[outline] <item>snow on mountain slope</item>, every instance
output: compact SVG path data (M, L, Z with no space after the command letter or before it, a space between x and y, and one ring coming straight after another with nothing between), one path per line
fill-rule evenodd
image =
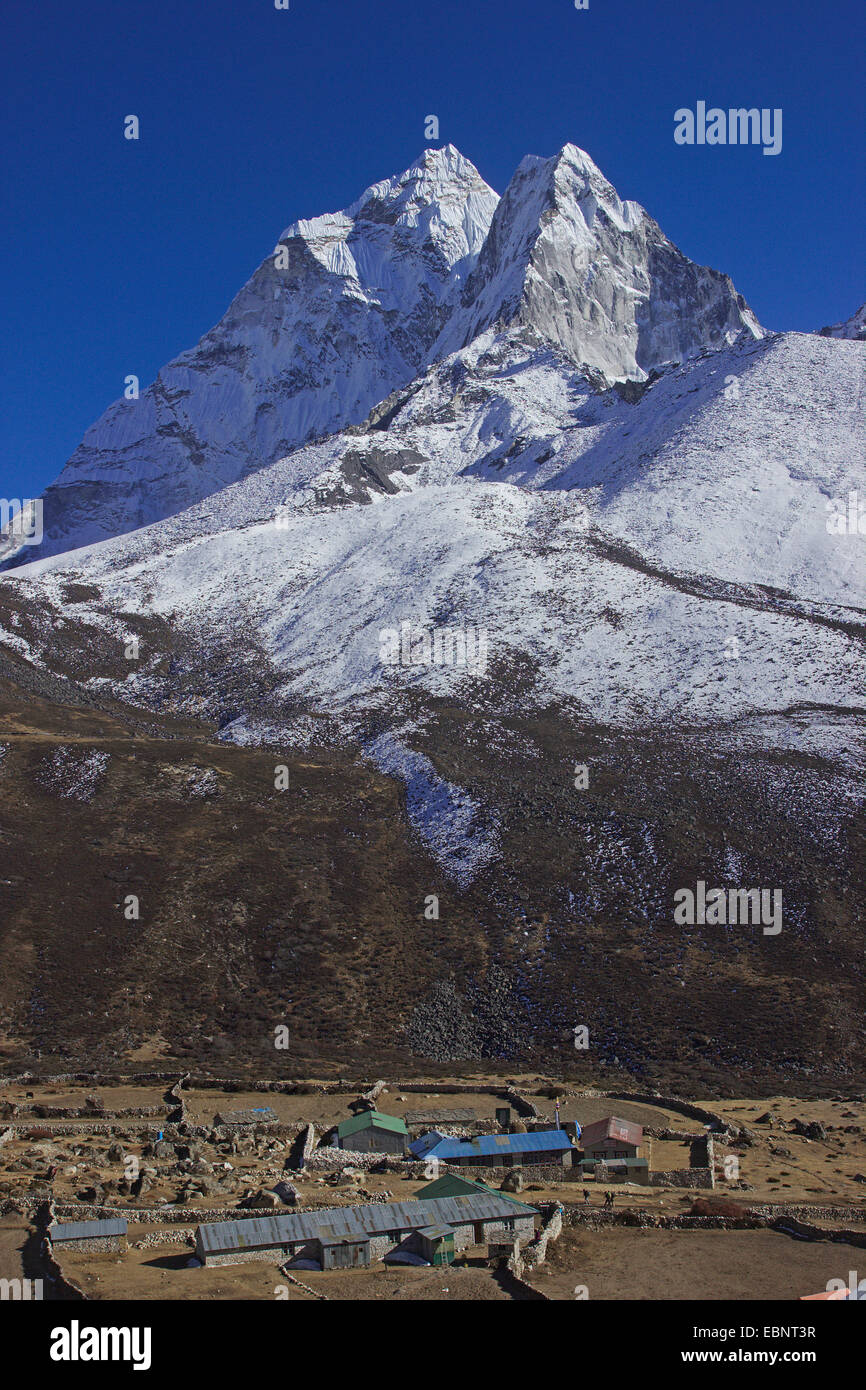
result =
M592 366L611 380L643 377L663 363L681 360L705 348L727 345L742 331L759 338L763 330L727 276L690 262L637 203L623 202L586 152L569 144L550 160L529 156L522 162L496 210L486 242L462 293L462 310L444 328L438 351L462 347L493 325L516 323L533 328L544 340L560 348L575 364Z
M827 502L866 486L855 424L862 385L862 344L795 334L739 342L627 386L606 387L528 333L488 333L427 371L360 425L295 451L178 514L132 533L22 567L0 580L17 597L0 644L50 670L52 646L83 643L88 653L115 652L142 623L173 630L176 640L147 644L124 678L104 675L89 655L80 679L90 695L221 719L224 740L301 746L323 738L348 739L406 785L407 813L423 845L463 888L498 854L497 807L483 805L435 765L436 744L419 749L431 700L496 709L496 717L555 707L571 720L622 729L668 725L738 747L778 747L831 757L840 767L863 761L855 733L865 674L862 536L827 531ZM484 664L427 660L423 633L484 641ZM386 660L384 640L409 626L414 637L405 666ZM251 671L267 674L263 703Z
M558 354L510 334L487 335L429 371L393 405L386 429L372 423L302 448L176 516L100 547L20 570L23 577L81 566L98 574L168 557L197 539L261 524L285 531L324 512L336 526L363 528L361 501L388 507L401 494L477 481L496 481L549 496L554 512L566 493L574 525L625 546L670 573L748 586L767 585L813 605L862 607L864 595L860 537L828 531L828 504L863 483L862 417L863 347L791 333L736 345L663 372L642 388L598 390Z
M465 791L440 777L426 757L408 749L390 734L383 734L369 744L364 750L381 771L400 778L406 786L407 815L425 846L459 885L467 887L479 870L496 855L497 847L496 824Z
M118 400L90 430L45 498L46 539L39 553L49 554L125 532L177 512L303 442L362 419L374 404L417 374L449 313L452 302L485 237L497 199L468 160L450 147L425 153L406 173L372 186L347 211L293 224L281 236L282 260L269 254L219 322L195 347L168 365L138 400Z
M510 334L487 335L427 372L392 408L388 427L344 432L319 444L307 446L174 518L137 533L109 552L115 565L164 552L199 535L365 501L384 504L390 496L477 477L550 493L567 491L580 500L579 513L611 542L618 541L667 571L739 584L772 586L813 604L865 606L860 537L828 532L828 505L864 483L862 435L863 347L797 334L777 335L705 356L664 372L641 390L596 389L560 355Z
M452 149L429 154L404 176L373 187L347 212L299 224L286 233L294 294L268 261L194 355L202 374L177 411L198 409L208 450L174 466L170 504L154 482L165 460L142 434L137 465L107 460L83 534L112 522L127 533L28 564L3 580L43 609L33 628L3 633L7 646L37 661L60 620L119 639L132 616L168 623L196 652L225 652L234 643L258 654L272 684L255 717L264 728L325 713L351 734L365 710L384 714L387 728L401 728L428 696L473 701L489 681L506 702L518 667L521 708L557 703L577 716L626 727L671 719L688 726L776 720L805 707L824 710L822 730L790 724L793 741L845 740L846 715L862 705L864 595L861 534L828 526L829 512L865 486L862 441L863 344L812 335L764 335L725 278L689 264L637 205L622 203L586 155L569 146L555 160L525 160L499 206L472 167ZM484 633L490 670L425 659L392 665L382 656L384 631ZM247 431L255 391L284 408L298 430L325 433L254 469ZM155 651L124 680L107 683L120 696L184 705ZM415 786L447 804L457 839L473 817L454 789L385 744ZM136 530L122 499L134 495L172 513ZM231 701L239 738L255 737L243 690ZM216 411L204 399L223 382L228 396ZM317 342L319 376L299 363ZM231 342L243 366L222 360ZM448 333L470 340L448 351ZM284 441L272 430L264 455ZM182 448L170 429L165 448Z
M75 615L120 634L124 613L160 614L207 646L230 633L259 645L282 677L282 697L343 715L350 728L362 709L378 707L399 715L409 690L472 700L484 678L452 665L383 665L381 633L402 626L484 629L492 674L516 659L529 659L535 670L535 689L521 698L528 707L554 697L568 701L576 713L618 726L663 719L710 723L757 713L769 714L807 702L846 709L858 706L864 673L862 644L846 632L802 617L712 596L711 601L597 552L582 526L576 494L534 494L503 484L468 481L402 495L377 506L293 514L284 530L269 522L201 537L125 569L118 569L118 542L36 566L45 597L62 609L64 585L71 580L98 585L99 599L76 605ZM145 696L149 687L132 675L117 692ZM6 583L25 583L27 570Z
M553 159L524 159L501 201L454 147L427 151L406 173L372 186L347 211L295 223L282 235L278 254L267 257L218 324L193 348L168 365L137 400L118 400L92 428L45 496L45 539L36 554L49 555L124 533L173 515L307 442L360 422L377 405L437 361L494 327L509 325L606 381L644 378L656 367L763 332L727 277L689 262L636 203L623 202L586 153L569 144Z
M518 335L485 336L431 371L395 414L386 432L370 431L365 444L343 437L317 458L324 467L318 480L299 483L290 499L302 507L343 497L347 456L376 455L381 478L388 456L394 461L391 483L408 490L469 475L549 491L579 489L595 525L668 569L792 591L806 600L862 607L866 599L860 537L828 533L829 506L864 484L863 412L864 366L862 346L793 334L744 341L663 372L641 390L597 390L557 354L525 344ZM295 471L312 461L303 453L288 463ZM408 474L399 472L403 459L419 460Z

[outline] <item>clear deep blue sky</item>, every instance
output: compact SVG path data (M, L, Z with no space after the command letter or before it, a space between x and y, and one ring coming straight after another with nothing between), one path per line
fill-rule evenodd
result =
M2 272L6 321L2 341L0 496L35 496L59 471L87 427L122 390L129 372L148 385L161 366L211 328L289 221L344 207L371 183L407 167L424 147L424 117L439 116L442 143L455 143L500 193L524 154L550 155L569 140L587 149L623 197L640 201L689 257L728 272L767 328L807 330L847 317L865 298L863 267L864 0L591 0L588 11L576 11L572 0L292 0L288 12L257 0L4 0L2 21L3 161ZM702 98L710 105L783 108L783 152L771 158L756 147L679 147L673 141L673 112ZM134 112L142 123L138 143L123 139L123 118Z

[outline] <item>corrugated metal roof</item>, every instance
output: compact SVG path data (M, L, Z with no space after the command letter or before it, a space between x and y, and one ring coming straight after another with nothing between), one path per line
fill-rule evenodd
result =
M114 1236L124 1236L127 1232L127 1220L119 1218L115 1219L54 1223L48 1228L48 1233L53 1243L70 1240L100 1238Z
M365 1236L380 1235L393 1230L407 1232L442 1223L460 1225L472 1221L495 1220L516 1216L514 1205L501 1197L483 1194L327 1209L220 1223L204 1223L197 1228L197 1239L204 1253L210 1253L288 1245L306 1241L323 1240L328 1243L343 1239L356 1240ZM536 1208L527 1208L525 1214L535 1213Z
M494 1161L506 1153L511 1155L528 1152L563 1152L572 1148L570 1137L563 1131L555 1129L530 1133L479 1136L471 1139L457 1139L441 1138L431 1146L428 1135L410 1145L410 1152L419 1157L433 1156L442 1161L483 1156L491 1157Z
M430 1240L444 1239L455 1234L453 1227L443 1224L421 1228L419 1234Z
M340 1244L353 1245L366 1245L370 1242L368 1235L351 1236L346 1236L336 1235L328 1230L330 1228L323 1228L319 1238L323 1246L328 1246Z
M446 1137L436 1130L433 1130L428 1133L420 1137L409 1146L411 1152L417 1157L424 1157L439 1143L443 1142Z
M337 1128L337 1133L341 1139L370 1127L377 1128L404 1135L408 1134L405 1122L400 1118L388 1115L374 1110L362 1113L342 1122Z
M643 1130L640 1125L612 1116L604 1119L593 1122L583 1127L582 1138L584 1147L600 1142L606 1139L614 1139L634 1145L640 1145L643 1137Z

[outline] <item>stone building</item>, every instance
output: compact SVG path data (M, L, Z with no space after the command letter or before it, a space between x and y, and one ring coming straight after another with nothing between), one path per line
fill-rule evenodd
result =
M408 1131L405 1122L400 1118L369 1110L344 1121L337 1127L337 1146L350 1151L368 1153L381 1153L401 1157L405 1155L408 1144Z
M121 1218L117 1219L54 1223L48 1228L47 1234L53 1246L62 1249L87 1252L120 1251L127 1249L127 1221Z
M644 1131L640 1125L610 1116L584 1126L582 1132L583 1164L600 1161L610 1165L616 1161L645 1159L642 1149Z
M233 1221L200 1224L196 1234L196 1256L205 1265L233 1264L256 1260L277 1261L297 1259L310 1260L325 1268L358 1266L381 1260L398 1248L417 1249L419 1232L446 1226L453 1235L454 1253L476 1244L531 1240L535 1233L536 1208L519 1206L497 1194L480 1193L473 1195L343 1207Z

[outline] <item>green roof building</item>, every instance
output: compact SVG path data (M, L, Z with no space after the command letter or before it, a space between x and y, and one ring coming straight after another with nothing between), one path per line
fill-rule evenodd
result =
M444 1174L418 1190L415 1195L416 1199L422 1200L484 1194L492 1194L524 1210L532 1209L510 1194L491 1187L479 1180L470 1180L457 1174Z
M356 1152L389 1154L401 1157L405 1155L408 1145L408 1131L404 1120L370 1109L341 1123L337 1128L337 1143L340 1148Z

